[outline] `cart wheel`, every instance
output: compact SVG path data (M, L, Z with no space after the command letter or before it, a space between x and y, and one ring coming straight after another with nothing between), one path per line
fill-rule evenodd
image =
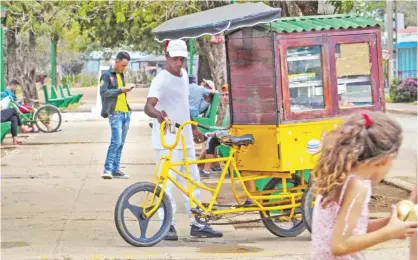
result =
M262 221L265 227L273 234L280 237L295 237L302 233L306 228L304 224L303 220L301 216L301 209L296 207L295 211L294 218L288 221L281 221L278 219L265 218L261 211L260 214ZM282 184L282 178L273 178L266 184L263 190L265 191L270 190L277 190L279 193L282 188L278 186ZM265 213L270 217L274 217L275 215L279 215L284 213L279 211L269 211ZM295 185L297 183L297 179L288 179L286 183ZM285 212L291 210L287 210L283 212ZM265 203L269 201L264 201Z
M166 194L162 194L159 186L152 206L156 204L161 195L162 198L159 210L155 211L148 219L143 214L143 205L149 205L156 186L152 183L144 182L139 182L128 187L120 196L116 204L115 211L115 222L118 232L127 243L137 247L150 247L160 242L169 230L173 218L171 202ZM157 216L160 212L164 215L162 220Z
M34 115L34 117L35 123L39 130L45 133L49 133L56 132L59 128L61 124L62 120L61 112L60 111L57 107L50 105L43 105L38 108Z
M313 185L310 183L308 188L304 193L302 197L302 203L301 201L302 207L302 218L306 226L306 227L311 234L312 230L312 226L313 208L312 203L314 200L313 189Z

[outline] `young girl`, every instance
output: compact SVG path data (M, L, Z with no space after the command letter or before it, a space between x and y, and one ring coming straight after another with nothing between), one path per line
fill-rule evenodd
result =
M379 182L386 176L399 149L402 139L402 130L400 126L381 112L365 112L354 114L346 119L338 129L329 133L325 139L318 163L313 172L314 182L317 197L313 215L312 246L312 258L320 260L335 259L365 259L361 251L390 239L403 238L415 234L417 225L415 222L404 222L398 219L396 207L392 206L392 214L384 219L368 220L368 205L372 193L371 185Z

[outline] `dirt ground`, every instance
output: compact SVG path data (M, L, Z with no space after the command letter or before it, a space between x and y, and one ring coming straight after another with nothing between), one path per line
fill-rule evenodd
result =
M373 185L373 194L369 206L370 212L391 212L391 204L395 204L401 200L410 198L409 197L410 192L384 183L379 183L381 184Z
M410 192L400 188L390 185L384 183L380 183L372 186L373 192L369 207L371 213L384 212L391 212L391 205L395 204L401 200L408 199ZM231 185L229 182L225 182L218 198L218 204L236 204L235 199L234 201ZM217 183L217 176L213 178L216 180L203 180L204 183L210 187L215 187ZM236 186L239 187L238 192L242 191L239 184Z

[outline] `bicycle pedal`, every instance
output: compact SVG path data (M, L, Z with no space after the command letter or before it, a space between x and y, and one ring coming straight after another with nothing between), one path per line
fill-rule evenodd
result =
M202 214L202 211L201 210L196 208L193 208L189 210L191 211L191 212L195 214L200 215Z

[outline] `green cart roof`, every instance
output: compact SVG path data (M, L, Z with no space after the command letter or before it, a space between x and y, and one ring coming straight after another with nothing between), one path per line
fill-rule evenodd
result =
M264 25L264 27L268 28L275 32L280 33L305 32L310 31L315 31L337 29L362 28L378 26L381 26L381 23L372 18L358 15L319 15L315 16L286 17L272 23Z

